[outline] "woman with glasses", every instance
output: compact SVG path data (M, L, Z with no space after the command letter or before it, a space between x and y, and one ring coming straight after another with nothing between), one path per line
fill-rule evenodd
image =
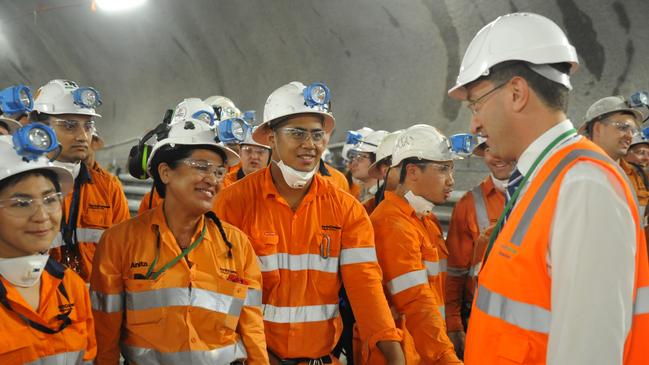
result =
M79 364L91 363L96 354L95 334L88 292L82 279L72 271L65 268L46 253L59 230L61 219L62 196L72 189L72 174L65 169L53 166L45 156L22 156L17 154L11 137L3 135L0 139L0 358L1 364Z
M183 120L172 124L167 136L155 144L148 160L148 169L157 190L164 200L162 204L128 221L109 229L103 236L96 253L91 280L91 295L93 299L93 312L97 322L98 348L97 364L119 364L120 353L131 364L239 364L244 362L255 365L268 363L261 310L261 274L253 251L246 236L236 228L222 221L210 211L221 179L229 166L238 163L237 153L215 143L215 132L207 124L193 120L188 114Z

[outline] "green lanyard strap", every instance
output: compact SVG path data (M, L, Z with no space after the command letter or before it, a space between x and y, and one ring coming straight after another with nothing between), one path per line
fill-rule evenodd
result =
M177 256L161 268L159 271L155 272L153 270L158 261L159 257L160 245L160 233L158 229L156 236L157 241L156 255L145 276L146 279L151 279L156 280L163 273L173 266L179 261L186 256L198 246L202 241L205 235L206 231L206 225L204 222L200 236L189 246L186 248Z
M490 236L489 242L486 250L482 265L480 266L484 267L497 237L500 233L504 224L505 217L509 215L519 195L536 168L551 150L562 141L568 137L576 135L577 131L573 128L563 133L552 141L542 152L536 159L511 197L511 198L507 203L496 224Z

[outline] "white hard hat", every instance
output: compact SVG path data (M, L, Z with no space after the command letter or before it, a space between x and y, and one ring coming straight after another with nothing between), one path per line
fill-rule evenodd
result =
M253 128L247 131L245 135L244 140L239 144L242 145L249 145L261 147L266 148L271 151L271 147L268 145L256 142L253 138L252 136L254 132L258 127L253 127Z
M242 113L236 106L232 100L224 96L216 95L208 97L203 101L208 104L213 108L215 115L215 119L218 121L224 120L232 118L242 118Z
M34 97L34 106L33 110L43 113L53 115L68 114L87 115L93 117L101 117L94 109L102 104L99 92L93 88L89 87L79 87L75 82L67 80L56 79L49 82L37 90Z
M389 133L389 132L383 130L379 130L371 133L365 137L360 140L357 144L353 146L352 150L357 152L376 153L378 147L381 142Z
M375 131L368 127L361 127L363 128L353 131L347 131L347 138L341 152L344 161L349 162L350 158L349 157L349 153L358 142L370 134Z
M213 129L215 128L215 114L211 105L198 98L186 98L176 106L172 118L171 123L191 121L199 123L205 123Z
M376 159L374 163L370 165L368 173L370 177L377 178L382 178L379 169L379 165L385 158L391 157L398 138L405 130L399 130L394 132L393 132L386 135L379 144L376 150Z
M634 134L632 138L632 143L631 141L630 147L632 147L636 145L643 144L649 145L649 141L647 138L646 139L644 134L641 130L641 132Z
M294 81L282 86L271 93L266 102L263 115L263 122L256 130L253 134L253 138L259 142L266 143L271 131L270 123L281 118L303 113L312 113L320 115L324 117L323 128L328 135L333 131L335 125L335 121L330 111L330 91L323 83L314 83L306 86L300 82Z
M321 158L321 160L328 164L332 164L333 163L334 155L329 148L326 148L323 152Z
M416 158L421 160L434 161L450 161L460 159L460 157L452 152L450 141L437 128L424 124L418 124L410 127L398 136L392 155L392 167L396 167L404 160L408 158Z
M67 195L72 189L73 181L72 173L63 167L54 166L49 160L45 154L40 155L37 159L27 159L20 155L14 147L12 136L7 135L5 136L0 136L0 181L10 177L27 171L41 169L52 171L57 176L63 195Z
M587 124L608 114L616 112L624 112L632 114L634 117L636 124L639 125L644 121L644 114L637 108L631 107L626 99L622 96L609 96L598 100L588 108L584 119L586 124Z
M15 131L21 127L22 127L22 124L14 119L4 117L0 116L0 126L6 126L7 130L8 130L9 134L13 134L14 132Z
M466 85L480 78L489 74L491 67L507 61L526 61L532 70L551 80L562 84L571 90L568 76L549 66L556 63L571 63L570 74L574 73L578 67L578 59L576 51L560 27L551 20L541 15L530 13L513 13L499 17L482 28L475 36L467 48L459 72L456 83L448 92L451 97L460 100L466 100L467 96Z
M200 146L214 150L219 150L225 154L227 161L225 161L227 166L235 166L239 161L239 155L229 148L217 143L215 140L216 135L214 130L209 127L206 123L189 120L175 122L171 124L167 137L162 139L155 143L147 162L147 168L151 174L151 163L157 151L162 147L168 145L172 147L179 145L186 146L184 145Z

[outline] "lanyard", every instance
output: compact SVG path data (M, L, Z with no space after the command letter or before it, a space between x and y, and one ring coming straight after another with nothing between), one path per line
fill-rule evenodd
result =
M490 236L489 242L486 250L482 265L484 267L497 237L501 231L504 224L505 217L507 217L513 208L513 206L524 187L536 168L552 149L567 137L576 135L577 131L573 128L563 133L552 141L542 152L536 159L528 171L510 199L507 203L496 224Z
M186 256L198 246L203 239L205 235L206 231L206 224L204 223L200 236L189 246L186 248L177 256L161 268L159 271L155 272L152 270L157 263L159 258L160 248L160 233L157 229L156 238L156 255L145 276L145 279L151 279L156 280L163 273L173 266L179 261Z

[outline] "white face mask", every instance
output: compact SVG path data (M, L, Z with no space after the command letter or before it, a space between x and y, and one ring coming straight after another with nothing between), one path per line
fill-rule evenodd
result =
M275 162L280 169L281 172L285 181L291 188L296 189L300 189L307 185L311 180L317 171L318 167L317 165L312 171L305 172L296 170L287 165L281 160L279 162Z
M56 160L52 162L54 166L62 167L66 169L71 173L72 173L74 179L76 179L79 174L80 170L81 162L63 162Z
M12 284L19 287L31 287L38 283L45 268L49 255L45 254L36 254L32 255L14 258L0 258L0 275Z
M413 194L412 191L408 191L404 196L404 197L419 216L423 216L431 213L435 205L431 202L420 196Z
M504 180L501 180L496 178L492 175L490 175L496 189L497 190L501 192L505 192L506 186L508 182L508 179Z

